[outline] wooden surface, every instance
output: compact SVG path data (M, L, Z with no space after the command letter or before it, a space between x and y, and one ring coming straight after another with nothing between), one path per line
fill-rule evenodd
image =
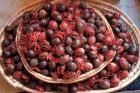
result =
M110 3L113 3L111 4L115 5L121 9L125 13L129 16L130 16L130 17L138 27L140 30L140 1L138 0L134 1L136 0L102 0ZM25 6L35 0L0 0L0 27L2 27L11 15L17 10L24 6ZM16 92L17 90L11 86L0 76L0 93L18 93Z

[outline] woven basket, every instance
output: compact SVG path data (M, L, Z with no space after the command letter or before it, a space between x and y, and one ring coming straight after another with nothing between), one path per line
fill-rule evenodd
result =
M128 17L117 8L114 6L110 4L97 0L84 0L96 8L102 11L107 12L114 13L116 11L120 12L122 14L122 18L121 18L123 22L127 24L131 30L131 33L135 42L135 43L139 50L137 51L140 51L140 33L139 35L138 30L137 28L130 19L129 17ZM139 76L140 72L140 52L138 55L139 57L137 58L139 58L137 63L135 64L134 65L129 75L126 79L122 80L118 86L114 88L110 88L105 90L95 90L83 91L85 92L80 91L77 93L107 93L116 91L121 89L129 84L133 81ZM1 29L0 34L1 35L0 42L1 43L4 37L3 38L4 34L3 31L5 26L7 25L11 25L11 22L12 24L13 20L15 20L20 16L21 16L24 11L27 10L33 9L34 6L38 6L41 2L43 0L39 1L35 1L35 2L31 4L26 7L23 8L14 14L3 28ZM3 69L1 65L0 67L0 71L2 75L10 84L16 88L19 88L25 91L35 93L40 93L40 92L30 89L24 86L15 80L11 78L13 77L9 77L6 75L5 74ZM46 92L49 93L55 93L53 92ZM0 52L1 54L1 50Z
M17 49L19 53L20 57L25 68L30 74L39 79L43 81L49 83L58 84L62 83L60 84L69 84L85 80L92 76L96 74L106 67L106 65L112 61L113 59L113 58L109 60L107 60L101 64L101 66L97 68L85 73L80 75L80 76L73 80L69 79L66 80L62 79L57 79L55 80L50 77L48 77L36 72L33 70L32 69L29 65L25 58L23 54L20 50L20 46L18 42L19 40L20 42L20 36L22 29L22 22L21 24L18 28L17 31L17 35L16 39ZM100 17L101 17L101 18L105 23L108 30L108 31L112 32L112 37L114 37L113 31L112 30L109 24L106 19L101 12L96 9L94 9L95 13ZM55 1L51 3L58 3L58 0ZM41 8L39 7L34 7L38 9ZM41 4L44 5L42 4L44 3L40 3L40 5L41 7Z

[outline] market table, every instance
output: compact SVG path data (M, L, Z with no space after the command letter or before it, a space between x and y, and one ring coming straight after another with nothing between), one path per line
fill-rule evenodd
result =
M128 15L134 22L138 27L140 29L140 2L139 0L102 0L110 3L111 3L116 6L118 7ZM0 27L2 27L11 15L16 11L22 7L25 6L30 3L34 1L35 0L0 0ZM16 89L11 86L5 81L3 77L0 76L0 93L17 93L19 90ZM137 79L137 80L128 87L124 89L123 88L123 92L125 90L134 90L134 89L136 90L140 89L140 78ZM135 92L133 91L133 93L140 93L140 91L135 91Z

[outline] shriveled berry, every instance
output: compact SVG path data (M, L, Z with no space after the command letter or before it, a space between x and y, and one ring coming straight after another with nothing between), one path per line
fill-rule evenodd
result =
M73 48L72 50L71 46L66 46L65 49L66 53L70 55L73 55Z
M77 65L73 62L68 62L66 65L67 70L70 71L75 71L77 69Z
M75 39L72 44L73 49L74 48L77 48L81 46L81 40L79 39Z
M40 63L39 61L39 66L42 70L43 69L47 67L47 61L42 61Z
M53 30L48 28L46 31L46 35L49 37L51 37L54 33L54 31Z
M85 71L87 72L93 69L93 67L92 63L88 62L86 62L85 65Z
M79 6L83 9L84 9L88 8L87 4L82 2L82 4L81 2Z
M11 42L7 39L5 39L4 41L3 39L2 46L3 47L7 47L10 43Z
M97 68L101 65L101 61L98 59L96 58L92 61L93 67Z
M66 10L66 6L63 4L59 4L57 8L58 11L60 12L64 12Z
M13 64L9 64L5 69L6 74L10 75L14 72L15 66Z
M58 25L56 21L50 21L48 25L49 28L53 30L57 30L58 29Z
M61 39L57 37L53 38L51 42L53 45L57 45L61 44Z
M105 59L108 60L112 58L116 55L116 52L112 50L107 50L105 53Z
M82 48L77 48L74 52L75 55L77 56L81 56L85 54L85 50Z
M89 51L89 53L88 54L90 58L93 58L97 57L97 51Z
M113 18L119 20L121 16L120 12L115 12L113 16Z
M129 64L127 60L125 59L127 58L122 58L124 57L120 58L119 64L121 67L122 68L125 70L128 70L129 66Z
M115 76L110 80L111 86L111 87L115 87L119 85L120 81L120 79L116 76Z
M72 93L76 93L77 91L77 87L73 85L71 87L70 85L69 92Z
M106 67L107 71L112 74L118 71L119 70L119 66L115 63L109 63Z
M45 69L43 69L42 71L41 69L41 74L46 75L44 76L49 76L49 71Z
M47 14L48 15L46 11L43 9L42 8L39 12L39 17L42 18L46 18Z
M119 79L121 80L127 78L129 74L129 72L125 70L121 70L121 72L120 70L118 74L117 74Z
M83 47L85 51L86 52L90 50L90 46L88 44L84 44Z
M66 38L65 42L67 45L71 45L73 41L71 37L69 36L67 37Z
M108 79L104 79L99 83L99 87L102 89L106 89L110 88L111 85Z
M109 46L105 45L101 48L101 52L105 53L108 49L108 47Z
M48 62L48 66L49 70L54 71L56 68L56 64L52 62Z
M35 57L35 52L32 50L27 50L26 54L27 56L33 58L31 57Z
M126 57L127 61L131 64L135 63L136 61L137 63L138 57L137 56L128 54Z
M38 59L36 58L34 58L30 60L30 65L34 67L38 65L39 63L38 64Z
M12 26L6 26L4 29L4 31L8 33L13 31L13 30Z
M7 50L3 51L3 55L6 59L7 58L11 56L11 52Z
M77 21L76 26L76 31L79 33L83 33L84 29L84 26L81 22Z

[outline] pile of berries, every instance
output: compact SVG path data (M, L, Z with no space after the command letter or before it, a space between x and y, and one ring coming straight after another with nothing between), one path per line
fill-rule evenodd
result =
M115 36L116 37L112 37L112 35L108 30L104 22L94 11L94 9L90 8L87 4L83 3L78 4L74 2L67 4L59 3L55 4L51 4L51 2L46 2L42 8L38 11L25 11L22 17L23 19L22 28L20 42L20 49L24 55L28 63L33 70L46 76L51 77L54 79L60 78L63 79L68 79L75 78L82 74L99 67L103 62L110 59L114 57L113 61L109 63L104 69L97 74L84 81L79 82L65 85L61 84L52 84L46 83L37 79L29 74L24 67L22 63L16 47L15 39L18 25L19 25L19 21L17 20L10 26L6 26L4 30L5 32L5 37L1 45L2 49L2 53L1 60L3 60L3 66L5 73L29 88L37 90L42 92L47 91L57 91L66 93L68 92L72 93L76 93L76 91L81 91L102 89L106 89L118 86L120 81L128 77L130 71L133 65L138 59L138 51L136 46L133 42L130 30L126 24L121 21L121 15L117 12L113 14L108 13L104 14L112 29Z

